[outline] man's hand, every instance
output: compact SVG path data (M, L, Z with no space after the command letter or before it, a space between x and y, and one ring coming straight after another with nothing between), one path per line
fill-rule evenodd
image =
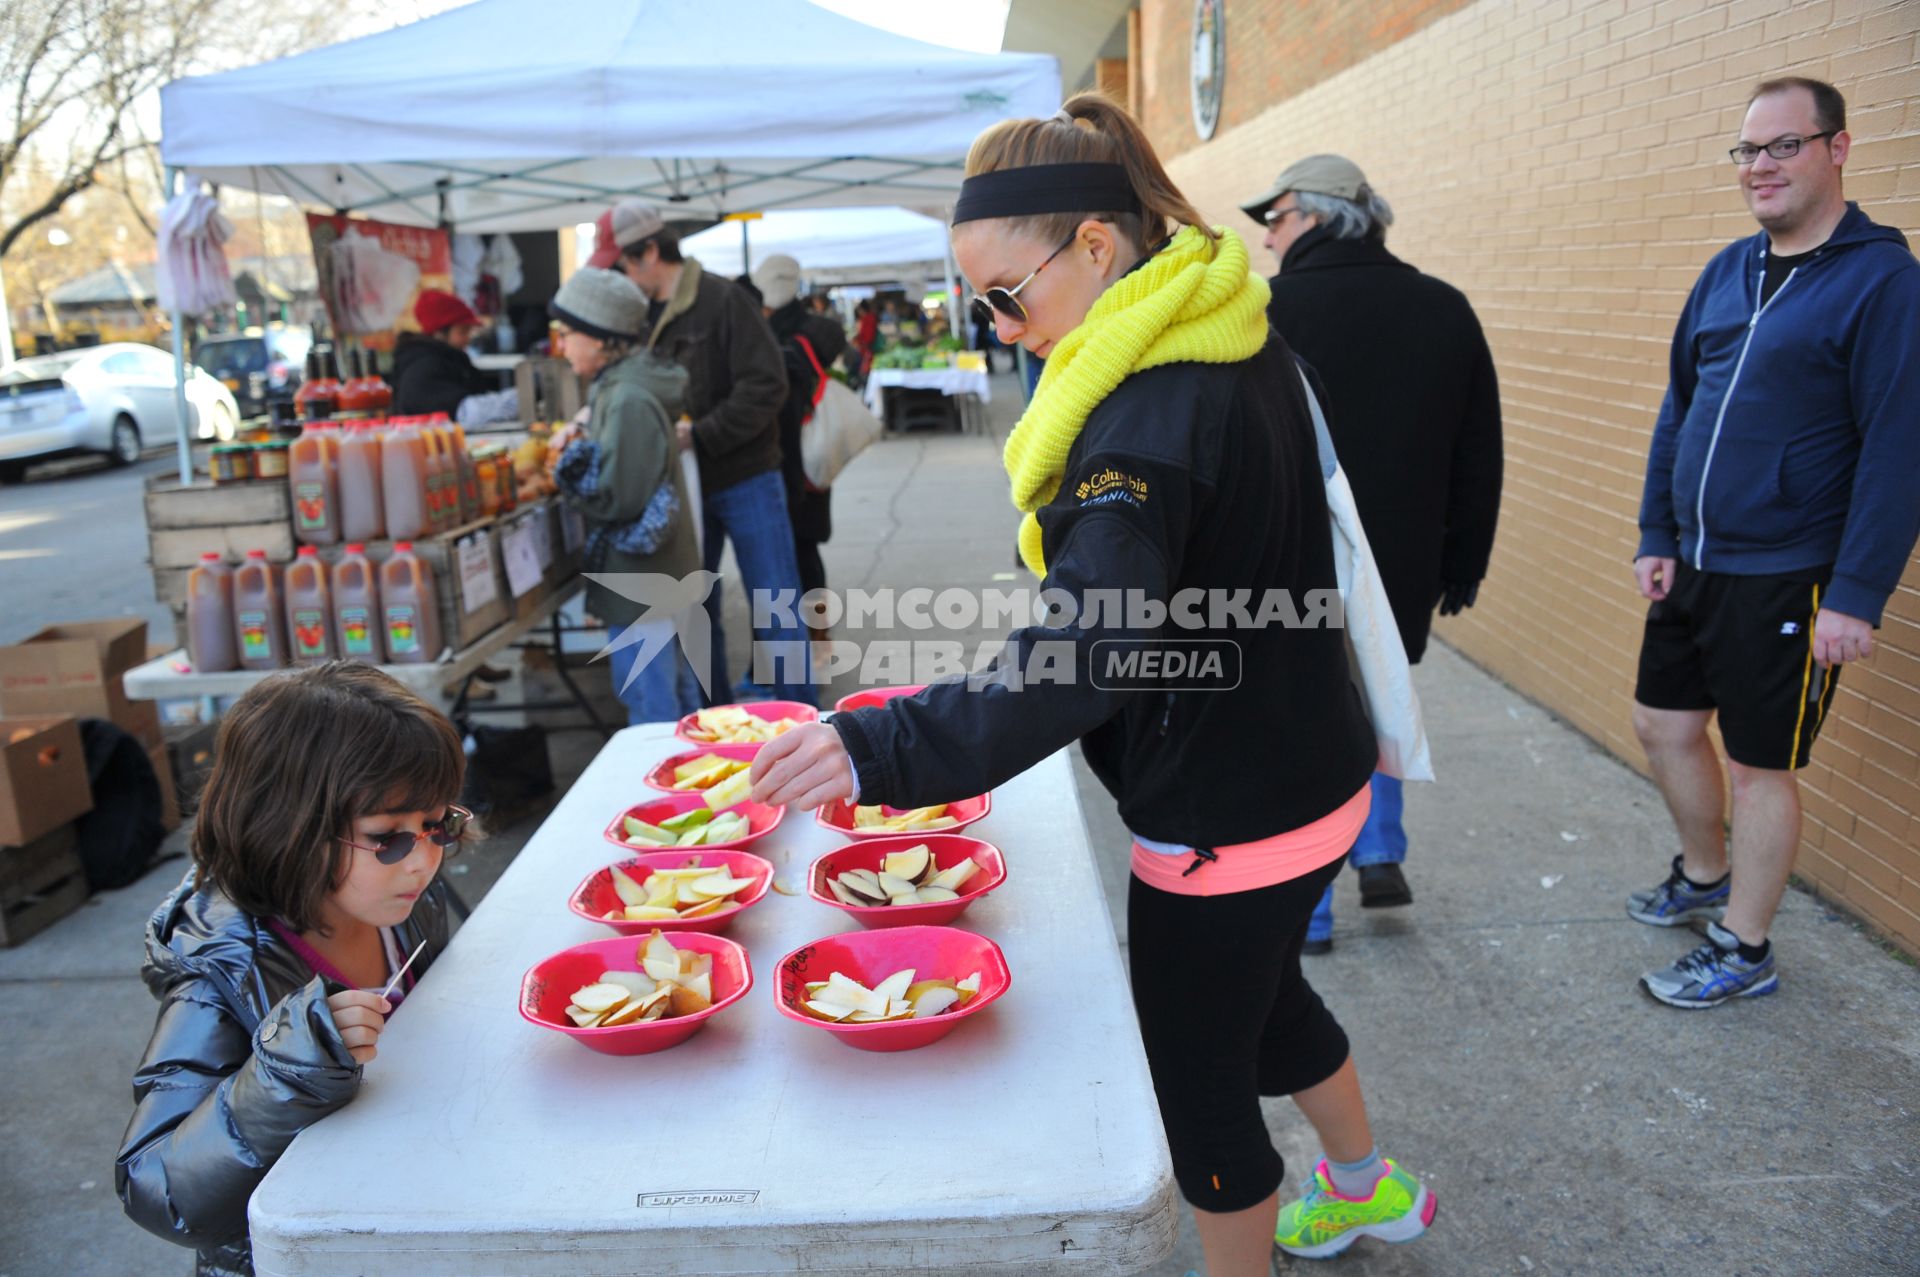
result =
M375 1058L377 1051L377 1040L392 1009L390 1002L376 992L364 990L347 990L329 996L327 1004L344 1043L356 1063L363 1065Z
M835 800L851 798L855 789L852 762L836 731L828 724L814 723L785 732L760 747L749 772L753 782L751 801L771 805L789 804L808 811Z
M1817 612L1813 637L1813 654L1815 662L1825 666L1837 666L1868 657L1873 649L1872 626L1865 620L1823 608Z
M1676 559L1670 557L1642 556L1634 560L1635 577L1639 590L1645 598L1656 601L1666 598L1675 580Z
M693 428L691 420L683 415L676 423L676 433L679 449L683 452L693 448Z
M1463 583L1447 583L1442 585L1442 593L1439 603L1439 615L1444 616L1451 616L1473 606L1476 600L1480 581Z

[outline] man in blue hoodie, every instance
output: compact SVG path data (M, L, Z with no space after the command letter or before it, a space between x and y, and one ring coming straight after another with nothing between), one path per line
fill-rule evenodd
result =
M1730 155L1760 234L1723 248L1706 266L1683 309L1671 348L1669 388L1655 428L1643 496L1635 577L1649 605L1635 695L1634 725L1676 824L1682 849L1663 884L1628 897L1629 916L1657 927L1704 919L1706 942L1671 966L1641 977L1650 994L1671 1005L1695 1009L1778 989L1769 932L1799 847L1801 816L1797 779L1833 698L1841 666L1871 653L1874 631L1920 534L1920 267L1898 230L1876 224L1841 192L1849 145L1843 98L1824 82L1789 77L1757 87ZM1718 712L1733 790L1731 860L1722 825L1724 798L1719 761L1705 730Z

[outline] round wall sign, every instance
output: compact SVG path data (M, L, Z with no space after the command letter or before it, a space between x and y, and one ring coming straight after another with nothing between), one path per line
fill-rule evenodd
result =
M1224 0L1194 0L1190 74L1192 113L1195 129L1202 140L1211 139L1218 124L1223 96L1225 68Z

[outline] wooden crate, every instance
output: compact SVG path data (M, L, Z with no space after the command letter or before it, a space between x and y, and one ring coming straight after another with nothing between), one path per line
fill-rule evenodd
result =
M292 506L289 485L282 479L216 486L207 480L184 485L175 480L149 479L144 500L156 599L173 610L177 632L183 633L188 573L204 551L219 551L236 563L251 549L266 549L270 558L283 564L292 558L296 549L292 529Z
M0 947L14 947L80 907L89 894L84 869L75 848L74 826L66 824L26 845L0 848Z
M514 367L515 384L520 410L520 426L525 427L536 421L564 424L572 419L586 403L585 390L579 378L564 359L531 356Z

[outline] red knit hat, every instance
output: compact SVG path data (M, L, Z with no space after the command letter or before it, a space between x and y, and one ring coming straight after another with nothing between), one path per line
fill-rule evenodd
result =
M587 263L592 268L614 270L620 251L620 246L616 241L612 223L613 209L608 209L594 223L596 230L593 252Z
M467 304L449 292L427 289L419 292L414 305L414 317L421 331L430 335L459 324L478 326L481 321Z

